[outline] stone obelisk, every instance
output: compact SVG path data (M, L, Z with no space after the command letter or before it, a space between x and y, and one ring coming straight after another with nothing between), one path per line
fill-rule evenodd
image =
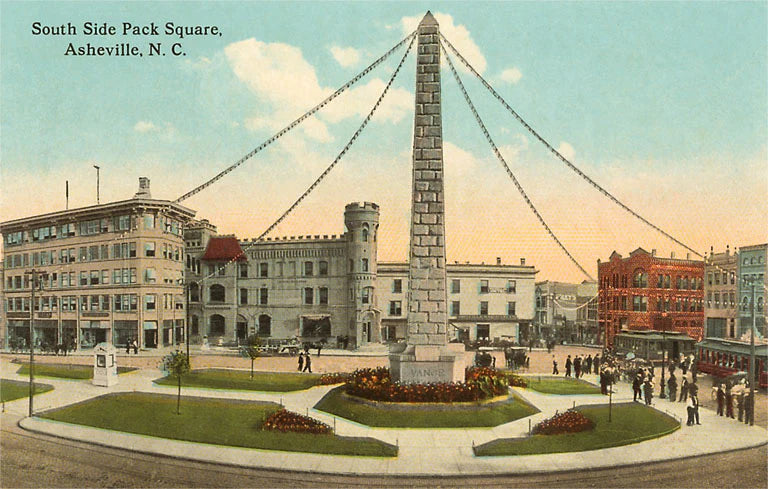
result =
M407 340L405 345L397 345L391 350L390 359L391 372L394 379L407 383L447 382L464 380L463 344L447 344L447 315L443 153L442 135L439 25L431 13L427 12L418 27L418 44L412 178L412 200L408 294Z

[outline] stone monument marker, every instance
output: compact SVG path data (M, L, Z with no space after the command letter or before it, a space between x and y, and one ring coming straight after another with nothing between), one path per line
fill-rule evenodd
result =
M447 314L443 158L441 104L439 25L428 11L418 27L418 38L412 183L412 201L408 292L407 342L396 346L389 352L390 368L393 379L405 383L419 383L464 381L464 344L449 344L447 338Z

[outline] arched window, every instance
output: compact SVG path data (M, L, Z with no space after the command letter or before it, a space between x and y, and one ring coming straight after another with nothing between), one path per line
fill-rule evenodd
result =
M258 317L258 335L265 337L271 336L271 317L265 314L263 314Z
M215 314L210 317L210 336L223 336L225 333L225 320L223 316Z
M643 288L647 287L647 274L641 269L639 269L634 272L633 285L636 288Z
M215 284L210 287L210 302L225 302L225 288L221 285Z
M189 288L190 294L190 301L193 302L199 302L200 300L200 296L199 287L197 283L192 283Z
M361 236L363 242L368 242L369 236L369 229L367 224L365 224L364 226L363 224Z

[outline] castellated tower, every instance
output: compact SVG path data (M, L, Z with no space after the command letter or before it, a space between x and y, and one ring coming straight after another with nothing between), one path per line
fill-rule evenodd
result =
M345 206L344 219L346 231L347 267L348 286L350 303L354 305L349 312L349 338L358 347L372 343L381 344L380 311L376 303L377 245L379 218L379 205L368 202L360 203L354 202Z

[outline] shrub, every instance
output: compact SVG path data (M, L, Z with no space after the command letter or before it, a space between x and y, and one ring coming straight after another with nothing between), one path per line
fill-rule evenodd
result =
M590 430L594 428L594 423L580 412L575 410L569 410L562 413L557 413L551 418L544 420L533 427L532 434L538 434L549 435L569 433L575 433Z
M331 427L310 417L291 412L285 409L281 409L267 417L262 426L262 430L272 431L289 432L319 434L328 434L332 433Z
M506 376L497 370L487 367L471 368L466 370L466 382L459 383L402 384L398 382L392 382L389 369L384 367L360 369L352 373L346 385L346 393L374 401L395 402L432 402L441 403L478 401L507 393L508 383Z
M524 388L528 386L528 384L526 380L522 377L514 374L508 374L507 377L510 386L518 387L522 387Z

